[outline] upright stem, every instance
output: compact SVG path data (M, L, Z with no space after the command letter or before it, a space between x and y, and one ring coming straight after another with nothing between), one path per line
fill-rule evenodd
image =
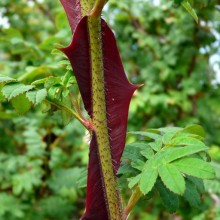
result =
M92 96L93 114L92 123L94 128L98 146L98 151L99 155L105 193L107 209L108 209L109 220L122 220L121 205L120 197L119 195L117 181L114 173L110 148L110 144L108 132L107 121L107 116L105 94L104 72L103 63L102 45L101 26L101 21L100 16L89 16L88 20L89 38L90 44L91 68L92 72Z

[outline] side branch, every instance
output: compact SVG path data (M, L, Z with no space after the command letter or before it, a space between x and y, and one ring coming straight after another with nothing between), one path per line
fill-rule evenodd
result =
M136 188L132 194L129 200L127 205L123 211L123 220L127 220L128 217L134 207L139 200L141 198L142 194L138 188Z
M96 1L93 7L89 13L88 12L88 16L96 17L96 18L100 16L103 8L106 3L108 0L96 0Z

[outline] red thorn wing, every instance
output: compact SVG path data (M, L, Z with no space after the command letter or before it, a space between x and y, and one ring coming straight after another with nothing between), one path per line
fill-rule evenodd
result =
M61 4L62 4L67 15L68 19L72 32L73 34L75 31L76 27L81 19L82 18L81 11L80 0L60 0Z
M128 113L130 101L132 96L134 92L139 86L132 85L128 80L125 73L118 50L114 34L113 33L104 20L102 20L102 36L103 52L104 74L106 89L105 87L106 97L107 115L109 132L109 136L110 140L113 163L116 173L120 165L120 159L124 150L126 134Z

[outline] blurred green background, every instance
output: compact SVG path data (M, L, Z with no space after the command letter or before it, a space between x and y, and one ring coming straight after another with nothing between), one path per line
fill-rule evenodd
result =
M129 80L135 84L145 84L135 93L130 106L128 130L132 131L169 126L185 126L189 124L196 123L203 126L207 135L206 141L210 148L210 155L216 166L217 176L215 180L205 182L206 192L202 198L203 202L201 207L191 207L184 201L175 214L169 214L165 209L157 197L152 200L143 200L139 202L130 219L145 220L167 219L220 220L220 69L220 2L216 0L209 0L191 1L192 5L196 10L199 20L198 25L186 10L179 5L180 1L162 0L158 1L148 0L126 0L120 1L110 0L103 13L103 17L107 20L115 34L123 63ZM85 205L85 177L80 177L82 173L86 173L86 168L88 157L88 144L89 136L84 129L76 120L72 120L68 125L64 125L59 110L51 115L43 104L37 106L22 116L18 115L13 108L0 94L0 220L77 220L83 212ZM54 49L60 45L68 45L72 36L64 11L58 0L0 0L0 74L16 78L24 84L29 84L34 80L43 78L47 76L63 76L66 70L65 66L59 62L63 57ZM128 143L135 139L129 136Z

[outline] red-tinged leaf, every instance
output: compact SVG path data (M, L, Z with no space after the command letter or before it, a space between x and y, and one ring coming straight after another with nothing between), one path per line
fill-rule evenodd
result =
M137 87L129 83L125 74L118 51L114 35L103 19L101 25L102 47L103 61L105 92L106 112L107 118L108 132L111 149L112 162L115 175L120 165L120 159L124 149L126 133L128 112L131 97ZM67 48L62 49L64 53L68 56L78 83L79 89L81 93L84 105L91 118L93 118L92 105L93 104L92 89L90 51L89 36L87 23L88 17L84 17L77 26L72 42ZM106 201L105 190L102 178L103 178L101 169L97 143L94 130L90 147L87 188L86 211L82 219L95 220L108 219L108 201Z
M66 12L69 22L69 23L71 27L72 33L74 33L77 25L81 19L82 17L80 2L80 0L60 0L60 1L62 4Z

